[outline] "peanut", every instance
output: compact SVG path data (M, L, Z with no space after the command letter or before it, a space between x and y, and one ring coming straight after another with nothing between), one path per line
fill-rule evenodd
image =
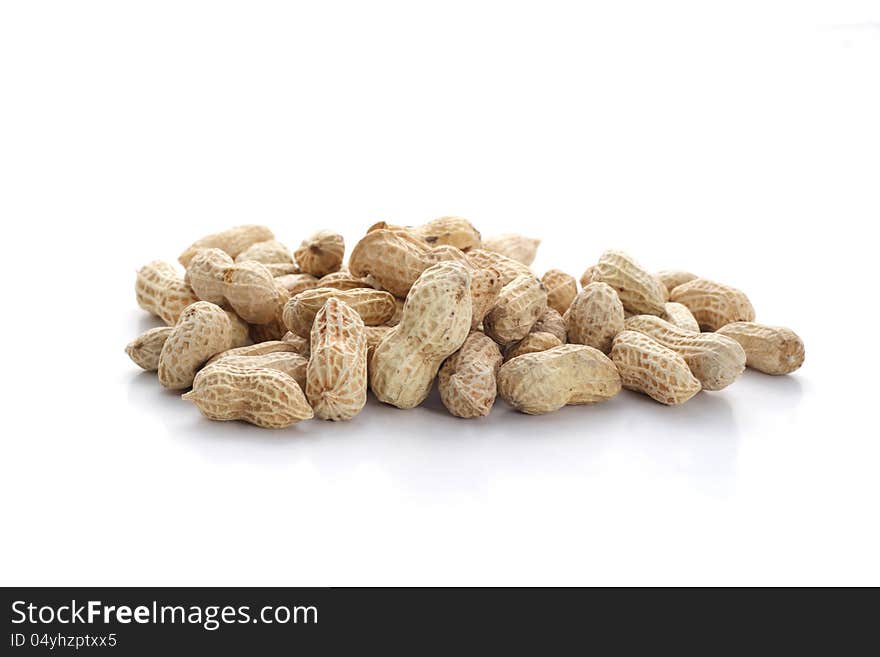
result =
M586 287L589 283L594 282L595 270L595 264L587 268L584 272L579 280L582 287Z
M394 299L390 293L383 291L366 288L359 288L348 290L341 290L330 288L314 288L300 293L290 299L283 309L282 317L284 323L290 331L303 337L309 337L316 314L329 298L335 298L344 302L359 314L365 325L373 326L383 324L393 316L395 309Z
M729 323L719 328L717 333L737 341L745 351L747 366L767 374L776 375L784 375L795 371L802 365L805 357L804 343L792 329L743 321Z
M726 324L739 321L754 322L755 312L747 296L738 289L703 278L696 278L673 289L670 296L671 301L683 304L689 309L701 327L714 332Z
M562 316L555 310L548 307L532 327L530 332L545 332L550 333L559 339L562 344L566 343L567 339L567 331L565 323Z
M207 361L206 366L211 364L222 358L237 356L247 357L281 353L295 353L303 355L308 355L308 349L303 353L300 346L283 340L271 340L250 345L232 348L219 353L213 356Z
M295 259L302 272L321 277L327 274L338 271L341 267L344 254L344 239L340 234L326 230L322 230L307 238L294 253Z
M509 233L497 236L483 241L482 248L487 251L497 253L523 264L527 266L532 264L536 256L537 250L541 240L526 237L521 235Z
M402 408L412 408L420 404L428 395L434 378L442 362L462 345L469 333L472 316L472 304L470 296L470 273L464 264L453 262L443 262L426 269L412 287L405 303L400 323L386 334L375 350L370 365L369 377L371 389L380 401Z
M701 390L700 382L695 378L683 357L674 351L663 346L647 335L634 331L624 330L615 337L611 353L611 358L619 371L623 387L632 390L646 394L656 401L668 405L682 404Z
M369 227L368 232L381 229L386 229L407 232L430 246L449 245L464 251L480 247L481 241L481 235L468 220L461 217L447 216L432 220L421 226L407 227L390 225L383 221Z
M533 276L522 275L516 278L502 288L496 303L484 318L484 330L486 334L500 344L504 345L524 338L547 307L547 294L541 282Z
M173 327L167 326L150 329L137 338L126 346L125 350L133 362L143 369L149 371L154 371L158 369L159 356L164 343L173 331Z
M478 269L494 269L500 274L502 286L506 285L518 276L523 275L532 276L534 275L529 267L517 261L498 253L479 249L467 252L467 258L471 265Z
M216 361L212 360L202 369L200 373L214 366L216 362L243 367L253 367L273 369L287 374L295 380L301 389L305 389L307 378L307 367L309 363L309 359L297 353L290 351L277 351L267 353L251 355L243 354L235 354L219 355Z
M558 337L550 333L532 331L521 340L515 343L505 352L504 358L504 362L521 355L543 351L560 346L563 344Z
M328 274L318 279L316 287L331 288L346 290L361 288L372 288L372 286L366 277L356 277L347 271L340 271Z
M557 269L551 269L546 272L542 278L542 282L547 291L548 299L548 306L552 308L561 314L565 313L578 293L577 286L577 281L570 275Z
M581 345L564 345L551 349L519 356L502 365L498 375L498 392L503 399L516 409L524 413L536 415L555 411L566 405L588 404L604 401L616 395L621 390L621 381L615 366L608 357L592 347Z
M420 239L405 231L395 231L384 229L377 229L369 232L356 244L349 257L349 269L355 277L371 276L384 289L396 296L404 298L415 281L425 269L436 261L431 258L429 247Z
M176 389L184 389L191 385L197 371L209 359L218 353L245 344L236 340L236 335L241 335L229 313L212 303L201 301L189 305L183 312L164 344L160 353L157 369L160 383L167 388Z
M276 286L274 278L262 263L250 261L236 264L229 255L218 248L200 249L190 260L185 279L192 287L197 296L202 300L221 305L227 304L245 321L255 324L268 324L276 319L285 300L286 290L280 286Z
M313 418L313 412L296 380L286 373L266 367L240 366L221 360L198 374L195 378L192 390L181 397L186 400L192 401L207 418L221 421L242 420L264 428L284 428L301 420Z
M665 347L671 349L683 357L693 374L699 381L703 389L713 391L722 389L733 383L746 367L746 355L742 348L736 341L724 336L713 333L697 333L681 329L658 317L650 315L638 315L626 320L626 329L636 331L647 335Z
M281 339L281 341L290 344L294 347L296 352L302 354L300 355L308 356L310 352L310 339L302 337L291 332L287 332Z
M699 324L687 307L680 303L674 302L668 302L664 304L665 312L663 317L665 320L683 330L699 333L700 329Z
M365 326L364 331L367 343L367 359L368 367L376 347L392 328L391 326L384 325L382 326Z
M311 356L308 363L307 373L306 394L316 416L322 419L335 421L348 420L357 415L366 403L367 383L367 340L364 330L364 322L356 311L337 298L330 297L316 315L311 333Z
M460 349L446 359L439 371L438 384L441 401L453 416L464 418L474 418L488 415L495 401L497 385L496 376L502 361L501 353L496 343L481 332L471 332Z
M656 276L671 295L672 290L677 286L697 278L696 275L686 271L680 270L665 270L657 273Z
M206 248L216 248L222 250L233 259L253 244L274 239L274 235L267 227L259 225L242 225L217 233L206 236L196 241L180 255L178 259L181 265L188 267L191 260L199 250Z
M289 295L293 296L305 290L314 288L319 286L319 279L311 274L297 273L299 274L289 274L275 277L276 286L280 286L287 290ZM332 286L323 286L326 287L334 287Z
M293 253L283 244L273 239L255 243L240 253L234 258L235 262L255 261L267 265L294 265Z
M616 291L625 309L635 314L650 314L661 315L665 312L664 305L668 298L668 294L664 286L650 273L645 270L628 255L619 251L610 250L603 253L596 266L592 277L594 281L607 283Z
M566 327L569 342L591 346L607 354L611 351L613 339L624 327L624 308L615 290L608 284L601 282L587 284L576 297L563 317Z
M169 326L174 326L183 310L189 305L199 300L183 277L172 264L162 261L153 261L140 269L137 274L135 290L137 302L140 307L161 319Z

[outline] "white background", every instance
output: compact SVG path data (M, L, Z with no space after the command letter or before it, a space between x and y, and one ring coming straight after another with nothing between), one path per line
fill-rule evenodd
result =
M880 10L876 3L667 3L457 2L433 3L5 2L0 9L0 189L4 422L0 466L0 580L6 585L651 584L880 584L878 561L877 300L876 223L880 214ZM351 246L372 222L416 223L445 214L468 216L486 236L512 230L544 239L534 270L559 267L577 276L608 247L624 248L651 269L685 268L747 290L762 322L790 325L806 340L807 362L794 376L778 378L748 372L732 387L669 409L628 391L607 403L530 418L499 402L488 419L464 422L448 415L435 397L413 412L371 404L351 423L306 422L280 433L209 421L128 361L123 345L155 322L135 305L135 269L156 257L170 260L200 235L244 222L266 223L291 247L318 228L336 228Z

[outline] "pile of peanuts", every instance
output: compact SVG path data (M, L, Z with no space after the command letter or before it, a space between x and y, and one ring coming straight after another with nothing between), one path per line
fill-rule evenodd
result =
M344 267L345 244L341 234L320 230L291 252L263 225L240 226L198 239L178 257L185 273L165 261L150 262L137 272L137 304L168 324L145 332L125 348L130 357L140 368L157 372L160 385L178 391L212 420L243 420L265 428L284 428L304 419L350 420L365 406L368 388L379 401L405 410L422 404L437 378L441 401L454 417L476 418L488 415L498 396L520 412L542 415L568 405L601 403L625 388L642 393L665 405L681 405L702 390L718 391L733 383L747 366L770 375L789 374L804 361L804 343L791 329L755 323L754 307L742 291L683 271L648 272L626 253L609 249L579 279L555 268L538 278L530 268L540 241L511 233L487 240L463 217L442 217L415 228L376 223L354 247Z

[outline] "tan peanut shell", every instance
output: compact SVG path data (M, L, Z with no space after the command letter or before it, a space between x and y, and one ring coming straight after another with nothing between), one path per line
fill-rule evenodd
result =
M734 382L744 370L746 365L746 355L741 346L733 339L714 333L697 333L681 329L658 317L651 315L638 315L626 320L626 328L647 335L665 347L671 349L683 357L693 374L700 382L702 389L711 391L720 390Z
M718 329L717 334L731 338L741 345L745 351L747 366L767 374L776 375L785 375L797 370L803 363L805 356L804 344L801 338L789 328L765 325L752 322L732 322Z
M535 276L529 267L519 262L501 254L481 249L477 249L468 252L466 256L471 265L478 269L494 269L501 275L502 286L507 284L519 275Z
M557 347L563 344L555 335L545 332L533 332L528 333L522 340L513 344L505 353L504 358L504 362L521 355L543 351Z
M297 274L301 273L299 267L293 263L261 263L271 275L277 279L284 276Z
M239 366L221 360L202 371L195 378L193 389L181 397L194 403L205 416L213 420L223 421L242 420L264 428L284 428L302 420L313 418L313 413L300 387L294 378L278 370L265 367Z
M566 326L569 343L588 345L607 354L611 349L613 339L624 327L624 308L615 290L608 284L601 282L590 283L580 291L563 317Z
M508 233L484 240L482 247L484 250L500 254L527 266L532 264L536 256L537 250L541 240L527 237L518 234Z
M308 350L303 354L298 346L289 342L281 340L272 340L229 349L214 355L207 361L206 366L222 358L237 356L259 356L280 353L295 353L303 355L308 355Z
M542 278L542 282L547 292L548 298L548 306L552 308L561 314L564 314L571 304L578 292L577 285L577 281L570 275L557 269L551 269L546 272Z
M579 280L582 287L586 287L589 283L594 282L595 270L595 264L587 268L584 272Z
M365 326L364 331L367 343L367 358L368 366L374 351L376 347L392 328L391 326L383 325L381 326Z
M307 378L307 367L310 359L291 351L287 352L277 351L258 355L232 354L220 357L217 361L210 362L200 371L202 372L211 367L217 362L243 367L254 367L274 369L289 375L297 382L301 389L305 390Z
M402 408L411 408L420 404L429 394L433 380L443 360L460 348L470 331L472 307L470 295L470 273L465 265L455 262L443 262L426 269L412 287L405 303L400 323L386 334L374 351L369 370L370 387L379 401Z
M665 312L663 318L670 323L683 330L700 333L700 326L696 319L687 307L682 304L675 302L668 302L664 304Z
M185 282L184 277L172 264L162 261L153 261L140 269L137 274L135 289L137 302L140 307L161 319L169 326L173 326L184 309L189 305L199 300L189 285Z
M668 292L655 276L645 270L630 256L620 251L608 250L602 254L592 276L593 280L606 283L616 291L625 309L633 313L662 315L665 311L664 305L668 297Z
M415 234L426 243L432 246L448 245L461 250L467 250L481 247L481 235L467 219L454 216L445 216L430 221L412 229Z
M472 319L471 329L475 330L482 322L486 315L495 305L502 288L501 277L494 268L482 269L473 268L468 262L468 267L471 277Z
M488 415L495 401L497 390L496 375L502 361L501 353L497 344L483 333L476 331L469 335L459 350L446 359L438 373L438 385L441 401L453 416L464 418L474 418Z
M647 335L634 331L624 330L615 337L611 353L611 358L619 371L623 387L632 390L646 394L656 401L668 405L677 405L683 403L695 395L701 388L700 382L695 378L683 357L674 351L663 346Z
M305 290L318 287L319 279L311 274L297 273L299 274L289 274L275 277L276 286L280 286L287 290L289 295L293 296Z
M267 265L295 265L293 255L288 247L278 241L273 239L255 243L240 253L234 258L235 262L255 261Z
M340 271L328 274L318 279L316 287L333 288L343 290L362 288L373 288L369 280L365 277L356 277L347 271Z
M348 290L340 290L332 288L314 288L302 292L289 300L283 310L282 317L284 323L290 331L303 337L310 336L315 316L329 298L335 298L345 303L359 314L365 325L375 326L383 324L393 317L395 309L394 297L388 292L366 288L360 288Z
M402 316L403 309L405 304L404 300L398 297L394 297L395 303L395 309L392 317L384 324L391 327L398 325Z
M157 369L160 383L167 388L182 389L190 386L196 373L206 361L216 354L239 345L234 343L232 322L228 313L216 305L202 300L187 307L181 315L171 334L167 338L161 350Z
M338 271L341 267L345 249L343 236L330 230L322 230L307 238L294 253L295 259L302 272L321 277L327 274Z
M284 342L290 344L295 348L296 352L302 354L300 355L308 356L310 352L310 338L305 338L288 331L281 339Z
M485 334L500 344L505 345L524 338L547 307L547 294L539 280L531 275L523 275L513 280L502 288L495 304L483 320Z
M498 375L498 393L505 401L521 412L536 415L555 411L566 405L588 404L604 401L616 395L621 390L621 381L615 366L608 357L592 347L568 344L547 350L519 356L502 365Z
M566 343L567 339L567 330L565 322L561 314L555 310L548 307L532 327L530 332L545 332L550 333L559 339L562 344Z
M173 327L168 326L150 329L128 344L125 350L133 362L143 369L149 371L154 371L158 369L159 356L166 340L173 331Z
M371 276L381 287L396 296L404 298L419 275L432 263L428 255L429 249L423 241L407 232L378 229L369 232L356 244L349 257L349 270L356 277Z
M696 278L673 289L670 295L670 300L685 305L691 312L701 327L710 331L715 331L727 324L740 321L752 322L756 319L754 309L746 294L735 288L703 278Z
M672 290L677 286L697 278L696 275L686 271L680 270L665 270L657 272L656 276L671 295Z
M367 338L365 334L363 321L357 312L337 298L331 296L317 313L311 333L311 353L307 370L306 394L316 416L320 419L338 421L348 420L358 414L366 403L367 383Z
M178 260L184 267L188 267L190 261L200 249L209 248L218 248L234 259L244 250L256 243L274 239L273 232L266 227L259 225L242 225L224 231L206 236L196 241L179 256Z
M285 299L285 289L275 284L275 279L263 264L251 261L239 263L234 263L231 257L221 250L212 248L199 250L190 260L186 275L186 280L201 300L221 305L227 304L245 321L255 324L266 324L276 319Z

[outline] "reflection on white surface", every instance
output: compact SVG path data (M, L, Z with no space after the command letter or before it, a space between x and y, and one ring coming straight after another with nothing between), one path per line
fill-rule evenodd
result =
M308 421L283 430L268 431L240 422L213 422L203 417L195 407L179 399L179 393L162 389L151 372L131 375L128 395L133 406L154 406L171 440L196 453L207 465L243 464L273 472L303 465L326 479L344 478L364 467L383 474L404 495L419 497L485 493L495 479L513 477L527 482L532 475L590 478L591 474L620 462L636 462L656 476L684 476L703 493L724 496L734 487L741 425L749 425L749 406L757 400L781 413L795 412L803 393L797 377L770 377L749 371L731 389L700 394L681 407L667 407L627 390L608 402L590 406L570 406L548 415L531 416L518 413L498 399L489 417L477 420L454 419L441 404L436 388L423 406L406 411L378 403L371 394L367 406L354 421L343 423Z

